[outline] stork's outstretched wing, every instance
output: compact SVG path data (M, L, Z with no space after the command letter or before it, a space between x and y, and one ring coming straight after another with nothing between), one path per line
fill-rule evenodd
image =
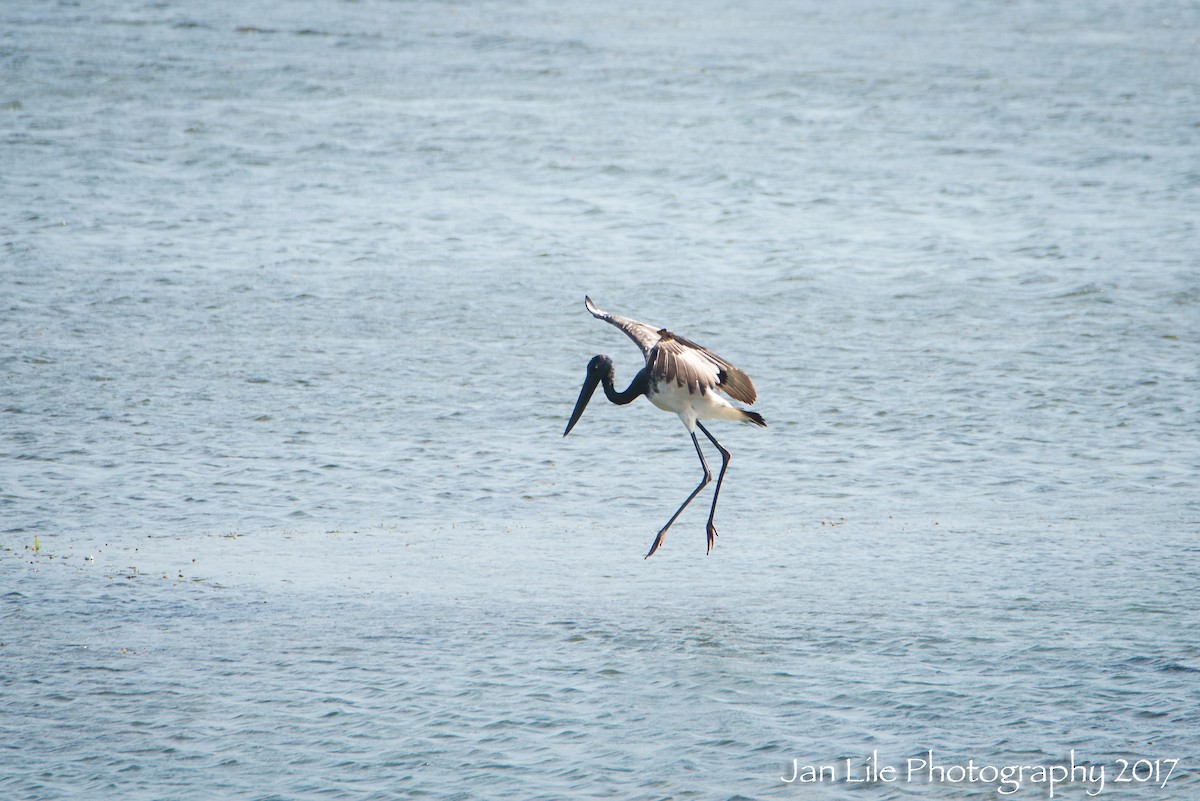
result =
M592 315L617 327L630 337L641 349L645 358L660 340L659 328L628 318L611 314L596 307L589 297L585 296L585 306Z
M671 333L663 329L628 318L611 314L596 307L589 297L585 295L585 306L592 315L619 328L639 346L655 379L661 381L676 381L693 393L706 391L717 388L740 402L752 404L756 401L756 391L749 377L729 362L689 339Z

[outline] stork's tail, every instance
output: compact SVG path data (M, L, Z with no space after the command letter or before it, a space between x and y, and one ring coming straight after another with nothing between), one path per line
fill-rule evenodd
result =
M750 423L762 427L766 427L767 425L763 417L756 412L751 411L741 410L744 415L744 422Z

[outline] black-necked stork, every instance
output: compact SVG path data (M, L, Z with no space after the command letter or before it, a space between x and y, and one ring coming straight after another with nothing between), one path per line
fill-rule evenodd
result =
M754 404L756 391L749 377L735 366L694 342L663 329L600 310L585 295L585 306L592 315L619 328L639 346L645 358L645 365L623 393L615 390L613 362L607 355L597 355L589 362L585 381L563 436L567 435L577 423L598 385L603 386L606 397L613 403L624 406L643 394L658 408L678 414L690 435L704 471L702 480L660 530L645 558L652 556L662 543L665 533L712 477L695 433L697 427L720 452L722 459L707 524L707 552L711 552L717 532L714 522L717 500L731 455L698 420L721 419L745 422L765 427L766 423L760 414L735 407L724 398L721 393L746 404Z

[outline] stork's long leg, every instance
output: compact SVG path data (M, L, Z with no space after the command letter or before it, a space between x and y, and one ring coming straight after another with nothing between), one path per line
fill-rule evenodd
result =
M711 552L717 533L714 523L715 511L724 476L731 457L730 453L722 446L704 426L697 422L697 426L718 449L722 457L722 465L718 476L706 529L707 535L707 552Z
M645 558L652 556L662 543L665 533L695 497L712 479L711 472L702 452L694 432L691 432L691 437L704 472L702 480L657 534L656 538ZM728 460L728 454L722 449L725 464ZM712 436L705 431L711 441ZM724 464L723 462L722 476L724 472ZM711 534L710 536L710 548L711 546Z

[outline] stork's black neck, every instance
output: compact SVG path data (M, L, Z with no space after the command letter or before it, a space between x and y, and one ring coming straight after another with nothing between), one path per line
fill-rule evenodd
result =
M610 402L619 405L626 405L640 396L648 393L649 385L648 369L643 368L634 378L628 388L622 392L617 392L614 386L611 371L602 374L601 382L606 396Z

